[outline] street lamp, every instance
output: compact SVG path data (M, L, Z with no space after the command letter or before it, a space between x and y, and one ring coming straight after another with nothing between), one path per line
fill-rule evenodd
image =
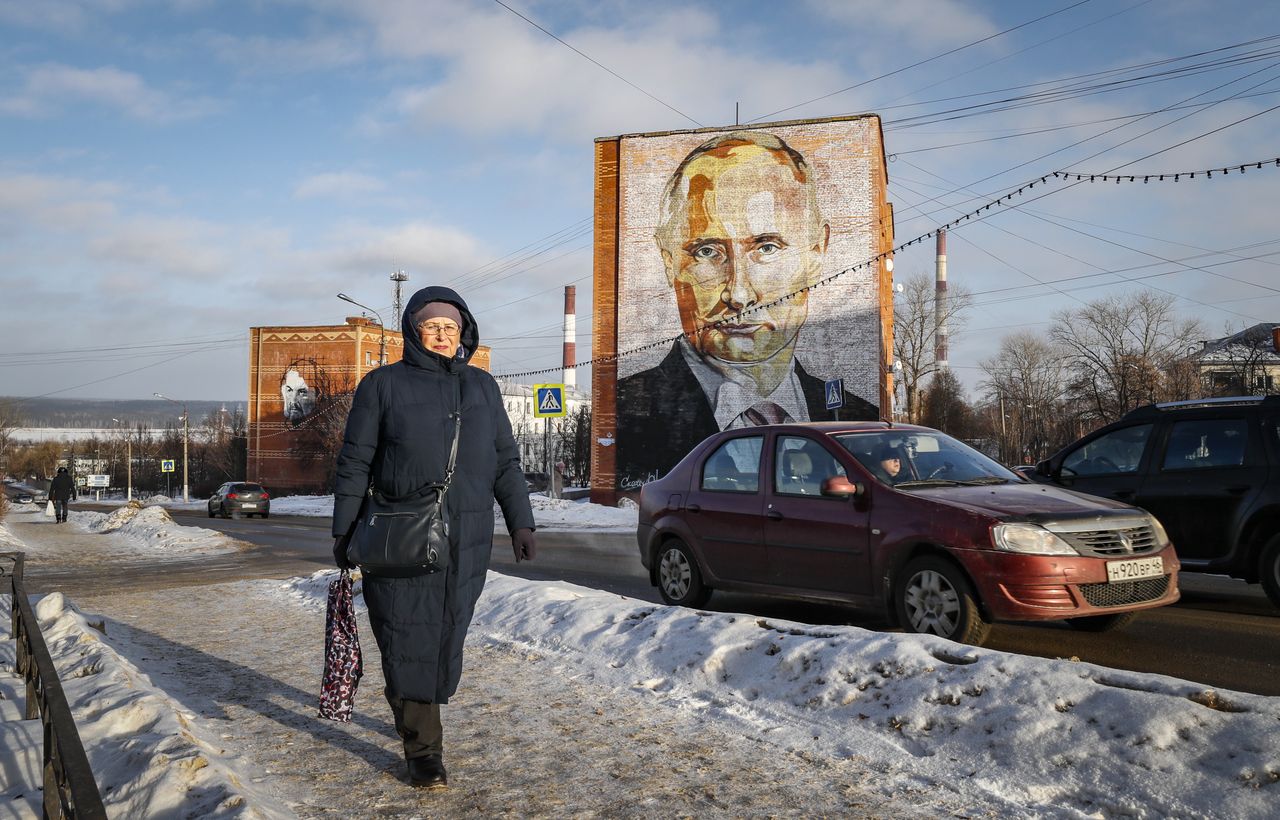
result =
M126 428L127 458L126 464L127 466L127 491L126 500L132 500L132 490L131 469L132 465L131 448L131 436ZM117 424L124 424L120 420L113 418L112 421Z
M377 317L381 332L379 366L387 364L386 353L386 345L385 326L379 312L367 306L360 303L343 293L338 293L336 297L368 311Z
M183 498L184 502L189 502L188 465L188 451L189 423L187 407L185 403L174 400L156 391L153 395L180 406L183 408Z

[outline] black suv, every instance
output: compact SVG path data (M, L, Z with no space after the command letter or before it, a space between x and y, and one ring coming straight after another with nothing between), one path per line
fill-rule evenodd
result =
M1117 422L1093 432L1037 465L1026 477L1139 506L1154 514L1164 526L1179 555L1182 571L1211 572L1262 584L1270 600L1280 607L1280 396L1211 399L1150 405L1133 410Z

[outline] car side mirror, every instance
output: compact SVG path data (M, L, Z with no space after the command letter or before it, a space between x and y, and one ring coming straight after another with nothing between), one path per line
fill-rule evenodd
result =
M1048 477L1052 477L1052 468L1050 459L1040 460L1035 466L1035 469L1038 474Z
M849 480L847 476L835 476L824 479L821 484L820 491L824 497L847 498L860 496L863 492L862 486Z

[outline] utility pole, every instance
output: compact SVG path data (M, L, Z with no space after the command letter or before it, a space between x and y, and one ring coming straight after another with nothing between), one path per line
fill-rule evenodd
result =
M126 427L127 459L126 463L127 479L127 491L126 500L132 500L132 488L131 471L132 463L131 450L132 438ZM118 424L123 424L118 419L111 419Z
M183 498L184 502L189 502L188 459L189 423L187 405L183 402L176 401L157 392L152 395L183 407Z

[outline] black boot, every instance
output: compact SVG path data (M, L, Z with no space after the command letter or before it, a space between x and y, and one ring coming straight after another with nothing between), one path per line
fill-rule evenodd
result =
M440 755L427 755L421 757L411 758L407 760L409 784L415 788L442 789L447 788L447 773Z

